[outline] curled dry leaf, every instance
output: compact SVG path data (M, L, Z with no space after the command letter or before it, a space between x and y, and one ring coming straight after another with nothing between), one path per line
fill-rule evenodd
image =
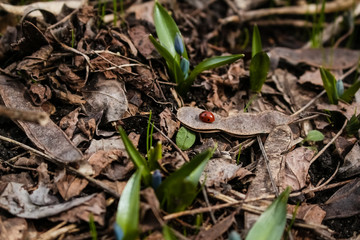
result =
M360 148L359 143L356 143L351 150L346 156L343 164L339 169L338 175L342 178L349 178L359 174L360 172Z
M213 185L217 187L220 186L220 183L226 183L230 180L236 177L237 172L240 168L240 166L225 160L221 158L217 158L215 159L210 159L205 168L201 176L200 181L202 184L204 180L206 180L205 185L208 187L213 186Z
M33 219L38 219L46 217L55 215L59 213L67 210L85 202L89 200L95 196L94 194L85 197L77 198L67 202L46 206L40 206L33 204L29 197L29 193L24 189L23 185L15 182L10 182L2 193L0 197L0 207L6 210L10 213L16 216L24 218Z
M194 107L181 107L177 113L177 117L180 121L183 124L194 131L198 132L209 133L219 132L221 131L227 133L231 135L240 136L249 136L259 134L268 133L277 126L287 124L292 121L292 117L276 111L266 111L259 113L240 113L227 117L222 117L214 113L215 121L210 124L202 122L199 118L199 114L204 110Z
M314 151L308 148L304 147L299 147L301 148L297 148L286 155L285 160L285 173L284 180L280 182L283 190L289 185L293 191L299 190L305 187L308 177L308 171L310 166L310 162L315 153Z
M35 146L45 151L49 155L64 163L72 162L81 160L83 156L80 150L75 147L66 135L53 121L49 121L44 127L37 124L20 121L17 122ZM42 112L41 108L35 107L25 97L25 87L19 82L0 74L0 94L2 99L6 106L17 109L37 111Z
M106 80L103 75L97 75L98 79L97 79L96 83L91 83L84 92L85 98L88 104L87 109L88 113L96 114L104 110L104 117L106 123L120 120L123 116L128 107L128 102L121 83L115 80Z

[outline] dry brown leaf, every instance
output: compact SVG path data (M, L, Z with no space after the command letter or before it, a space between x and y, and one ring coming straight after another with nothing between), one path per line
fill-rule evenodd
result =
M228 231L229 227L232 225L235 220L235 217L236 211L230 214L230 215L218 222L213 226L209 229L202 229L199 233L195 239L198 240L202 239L213 240L218 239L224 232Z
M349 178L359 174L360 172L360 148L359 143L355 143L355 144L351 150L346 156L343 164L339 169L338 173L339 177L344 178Z
M360 109L360 103L355 102L355 101L351 104L347 104L340 101L339 101L337 105L325 103L326 102L320 102L317 104L316 105L319 110L323 110L334 111L338 112L344 115L347 119L348 120L350 120L352 116L358 112L358 109Z
M66 135L55 123L50 120L44 127L33 123L18 121L18 123L35 146L45 151L46 153L62 162L72 162L81 160L83 156L79 149L77 149ZM17 109L37 111L43 111L39 108L35 107L24 97L25 89L22 84L15 80L0 74L0 94L6 106Z
M128 32L130 37L137 49L146 59L160 58L160 56L157 52L154 46L149 39L148 35L149 36L150 32L145 26L141 25L136 25L132 27L128 30Z
M323 67L329 69L348 69L357 64L358 60L360 56L360 52L354 50L339 48L321 48L297 49L293 49L281 47L276 47L270 51L270 55L276 55L285 60L292 65L296 65L302 63L317 67Z
M235 177L237 173L240 168L240 166L221 158L212 158L214 159L210 159L205 168L201 176L200 181L202 184L204 180L206 180L205 185L209 187L212 186L219 187L221 183L227 183L227 182Z
M77 108L62 118L59 123L59 127L64 130L64 131L69 138L71 139L73 136L74 132L76 128L76 124L78 123L78 117L80 110L80 108Z
M179 127L176 121L172 120L172 112L167 108L166 108L159 114L160 120L160 127L164 134L165 133L171 139Z
M84 92L85 98L88 104L87 108L87 112L95 115L104 110L104 119L106 123L119 120L122 118L128 107L127 99L123 89L123 85L119 81L113 80L106 80L103 75L96 75L93 82L88 86Z
M310 166L310 162L315 153L314 151L308 148L304 147L300 147L286 154L285 161L285 174L284 179L281 183L283 191L289 185L293 191L300 190L305 187L308 180L308 171Z
M27 221L23 218L14 218L2 219L2 217L0 217L0 239L15 240L27 239L28 237L28 226Z
M62 212L60 215L49 218L50 220L55 221L64 221L73 223L82 220L86 222L89 222L90 216L90 214L93 214L94 220L97 223L102 226L104 225L105 216L106 208L106 202L105 198L104 193L100 193L92 196L95 196L79 205L65 212Z
M6 210L10 213L16 216L24 218L33 219L38 219L55 215L59 214L61 212L65 211L91 199L95 195L84 196L86 197L77 198L67 202L46 206L38 206L32 203L29 197L29 193L25 190L23 185L15 182L10 182L0 196L0 207Z
M327 213L323 210L317 205L308 204L304 203L304 204L298 207L296 215L296 219L301 219L310 224L321 224L326 214ZM293 205L288 205L288 209L287 207L289 213L293 213L295 209L295 206Z
M326 215L325 219L344 218L350 217L356 215L360 214L360 178L356 178L349 183L345 185L338 190L327 200L322 208L326 211Z
M88 181L83 178L78 178L70 174L67 174L65 169L62 170L57 172L55 178L55 183L57 187L57 189L64 200L66 201L72 198L73 197L78 196L87 185Z
M291 146L292 140L292 133L290 128L286 125L282 125L275 128L269 135L265 142L264 147L266 152L268 156L268 163L271 174L274 181L280 192L283 190L283 183L285 175L285 158L283 155L284 152L288 151ZM267 196L275 194L267 168L264 158L261 156L256 166L255 178L254 178L249 187L246 199L254 199L262 197L266 198ZM246 229L250 229L255 222L259 216L254 214L249 213L245 213L245 223ZM271 202L269 201L260 201L253 203L257 206L261 206L266 208Z
M259 113L240 113L227 117L221 117L220 115L213 113L215 117L215 121L212 123L208 123L202 122L199 118L199 114L204 110L194 107L183 107L178 109L177 116L181 123L193 130L197 132L202 132L206 133L217 132L222 131L232 135L241 136L247 136L265 133L268 133L272 130L277 126L290 123L292 119L291 117L280 112L274 111L267 111Z

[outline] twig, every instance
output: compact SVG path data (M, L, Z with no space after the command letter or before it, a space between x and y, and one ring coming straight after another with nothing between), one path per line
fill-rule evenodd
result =
M152 123L150 123L158 132L166 138L181 155L185 160L185 161L189 162L189 158L188 157L175 143L158 128Z
M80 172L76 169L70 166L64 164L60 161L59 160L44 153L24 144L12 139L0 135L0 140L1 140L12 143L32 152L37 155L42 157L55 164L63 167L70 172L83 178L84 178L92 184L107 192L117 198L121 197L120 196L119 194L105 184L99 181Z
M209 201L207 193L205 188L207 187L205 186L203 187L202 188L202 192L206 203L208 207L211 207L211 205ZM210 216L214 224L216 224L217 221L212 210L209 211L210 215Z
M324 90L321 92L314 98L310 101L304 106L297 111L290 116L293 117L294 117L298 115L309 107L318 99L324 94L327 92Z
M218 210L224 208L230 207L242 204L242 201L235 201L237 202L226 203L208 207L200 208L192 210L187 210L180 212L175 213L164 216L164 220L166 221L177 218L182 216L199 214L200 213L210 212L216 210Z
M264 147L262 143L261 138L258 134L257 136L257 140L265 161L267 169L271 182L273 189L277 197L278 195L279 197L279 193L276 185L273 178L270 168L269 164L269 160Z
M310 164L311 165L316 159L320 157L331 144L341 135L348 122L348 120L346 119L343 126L342 127L338 133L334 136L330 142L326 145L311 159Z
M0 105L0 116L3 116L9 118L13 120L18 120L32 122L39 124L43 126L46 125L49 120L49 117L47 113L43 112L32 111L10 108L3 106Z

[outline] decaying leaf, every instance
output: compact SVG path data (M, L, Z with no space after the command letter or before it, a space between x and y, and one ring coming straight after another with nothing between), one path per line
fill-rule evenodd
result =
M326 211L326 215L325 219L344 218L356 215L360 213L360 178L357 178L345 185L335 192L325 204L322 208Z
M297 219L301 219L310 224L321 224L326 214L327 213L323 210L317 205L312 204L308 204L304 203L305 204L300 205L297 210L296 217ZM288 205L288 212L293 212L295 209L295 205Z
M55 183L60 194L65 201L69 200L73 197L78 196L81 192L87 185L88 181L82 178L74 177L76 176L67 173L65 169L64 169L60 171L59 171L55 177Z
M22 184L10 182L0 196L0 207L6 210L12 214L16 216L31 219L38 219L46 217L55 215L59 213L67 210L83 203L89 200L95 196L94 194L87 196L79 198L74 199L70 201L58 204L51 205L45 206L40 206L33 204L29 197L29 193L24 189Z
M296 65L302 63L317 67L323 67L327 69L348 69L357 64L358 60L360 56L360 52L348 49L336 48L321 48L297 49L293 49L281 47L277 47L270 51L270 55L276 55L285 60L292 65Z
M308 148L304 147L299 147L288 153L285 158L285 173L284 180L280 184L282 185L282 189L284 189L288 186L292 186L291 187L293 191L299 190L305 187L308 179L308 171L310 166L310 162L315 153L314 151Z
M12 218L4 219L0 218L1 231L0 232L0 239L14 240L23 239L27 239L29 234L28 230L28 225L26 220L22 218L20 218L14 217L16 218Z
M199 132L209 133L218 132L222 131L229 134L239 136L249 136L259 134L268 133L277 126L290 123L292 121L292 117L289 116L277 111L267 111L259 113L240 113L227 117L222 117L214 113L215 121L210 124L203 122L199 119L199 115L203 110L198 108L192 107L183 107L178 109L177 116L181 123L194 131Z
M355 144L351 150L346 156L343 164L339 169L338 175L343 178L347 178L352 177L360 173L360 148L359 143L355 143Z
M37 147L45 151L46 153L62 162L72 162L80 160L83 156L79 149L77 149L66 135L51 119L44 127L37 124L21 121L17 121L28 137ZM42 111L41 108L35 107L25 97L25 87L18 81L7 77L3 75L0 75L0 94L2 99L6 106L17 109L37 111Z
M275 183L278 188L279 192L283 191L283 183L285 176L285 158L283 154L284 152L288 151L291 146L292 140L292 133L290 127L286 125L276 127L273 131L271 131L264 145L265 150L268 156L270 172ZM255 199L261 197L266 197L270 195L275 194L267 168L264 158L261 156L256 167L255 177L251 183L248 190L247 199ZM245 223L246 229L250 229L251 227L258 218L258 215L253 214L249 213L245 213ZM261 201L263 202L256 202L257 206L267 207L271 202Z
M86 101L89 105L87 109L89 113L97 114L99 112L104 111L104 117L106 123L119 120L121 119L128 107L127 99L122 86L120 82L115 80L106 80L102 75L98 75L97 80L87 87L84 93Z
M210 159L205 168L200 179L201 184L205 180L206 180L205 185L209 187L214 185L216 186L220 186L220 183L225 183L235 177L237 172L240 168L240 166L225 160L221 158L212 158L214 159Z

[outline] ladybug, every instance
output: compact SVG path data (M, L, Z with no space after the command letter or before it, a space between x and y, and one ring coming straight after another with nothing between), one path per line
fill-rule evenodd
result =
M200 120L207 123L211 123L215 121L215 118L213 114L209 111L204 111L200 113L199 116Z

